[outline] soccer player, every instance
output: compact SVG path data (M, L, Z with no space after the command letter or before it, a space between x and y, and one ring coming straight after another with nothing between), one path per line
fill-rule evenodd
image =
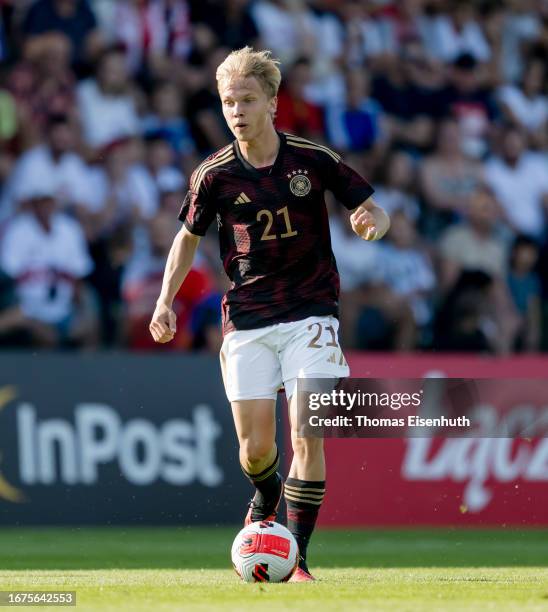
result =
M338 342L338 312L339 278L331 246L324 190L329 190L352 212L351 225L356 234L366 240L379 240L389 228L388 215L372 201L373 188L327 147L293 135L277 132L274 125L278 89L282 78L277 63L267 51L255 52L248 47L231 53L217 68L217 80L224 116L236 140L207 158L194 172L179 217L184 224L174 241L167 260L161 293L150 324L150 331L156 343L170 342L176 330L176 316L172 309L173 300L188 272L200 240L215 219L218 225L221 258L231 284L222 302L223 345L220 356L224 386L231 405L239 444L239 458L243 471L256 488L245 522L274 519L282 494L287 503L288 527L299 544L301 559L292 581L313 580L306 563L308 545L325 492L325 465L322 438L297 437L296 378L342 378L350 372ZM275 443L275 399L282 384L288 399L294 456L285 485L278 471L279 455Z

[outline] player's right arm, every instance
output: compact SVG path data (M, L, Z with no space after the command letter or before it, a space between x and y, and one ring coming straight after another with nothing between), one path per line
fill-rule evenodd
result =
M164 273L161 292L149 327L151 334L156 342L161 343L169 342L173 338L176 331L176 315L172 308L174 299L191 268L197 247L200 241L200 236L191 233L184 225L176 236L173 243L168 256Z
M166 343L173 339L176 331L176 316L172 308L173 302L192 265L196 250L199 244L201 236L205 235L208 228L217 213L216 201L211 192L211 176L207 173L228 159L230 154L227 148L218 154L211 156L197 168L191 177L188 191L178 217L180 221L184 223L183 227L176 236L167 259L161 291L149 328L155 342Z

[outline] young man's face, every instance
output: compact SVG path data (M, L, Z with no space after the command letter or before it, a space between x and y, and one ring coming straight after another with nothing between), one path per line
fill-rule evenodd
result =
M219 91L225 120L238 141L244 142L253 140L260 136L272 120L276 107L276 98L268 98L266 94L255 77L241 78L232 79L222 84Z

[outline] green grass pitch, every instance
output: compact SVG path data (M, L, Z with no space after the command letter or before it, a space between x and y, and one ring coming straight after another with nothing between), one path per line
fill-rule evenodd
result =
M78 610L159 611L163 610L240 611L255 607L259 612L281 610L322 612L326 610L457 611L469 610L548 611L548 530L362 530L352 531L322 530L315 534L309 555L311 567L319 580L313 584L241 584L230 566L229 549L237 528L206 528L150 528L0 529L0 590L76 590Z

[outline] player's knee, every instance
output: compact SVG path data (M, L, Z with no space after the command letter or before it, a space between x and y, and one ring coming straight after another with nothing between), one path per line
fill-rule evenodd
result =
M250 465L261 463L272 451L273 444L272 440L270 440L259 438L247 438L240 441L240 456L242 463L246 463Z
M323 438L309 438L297 437L297 435L292 435L292 442L293 452L296 457L305 461L308 460L313 460L323 453Z

